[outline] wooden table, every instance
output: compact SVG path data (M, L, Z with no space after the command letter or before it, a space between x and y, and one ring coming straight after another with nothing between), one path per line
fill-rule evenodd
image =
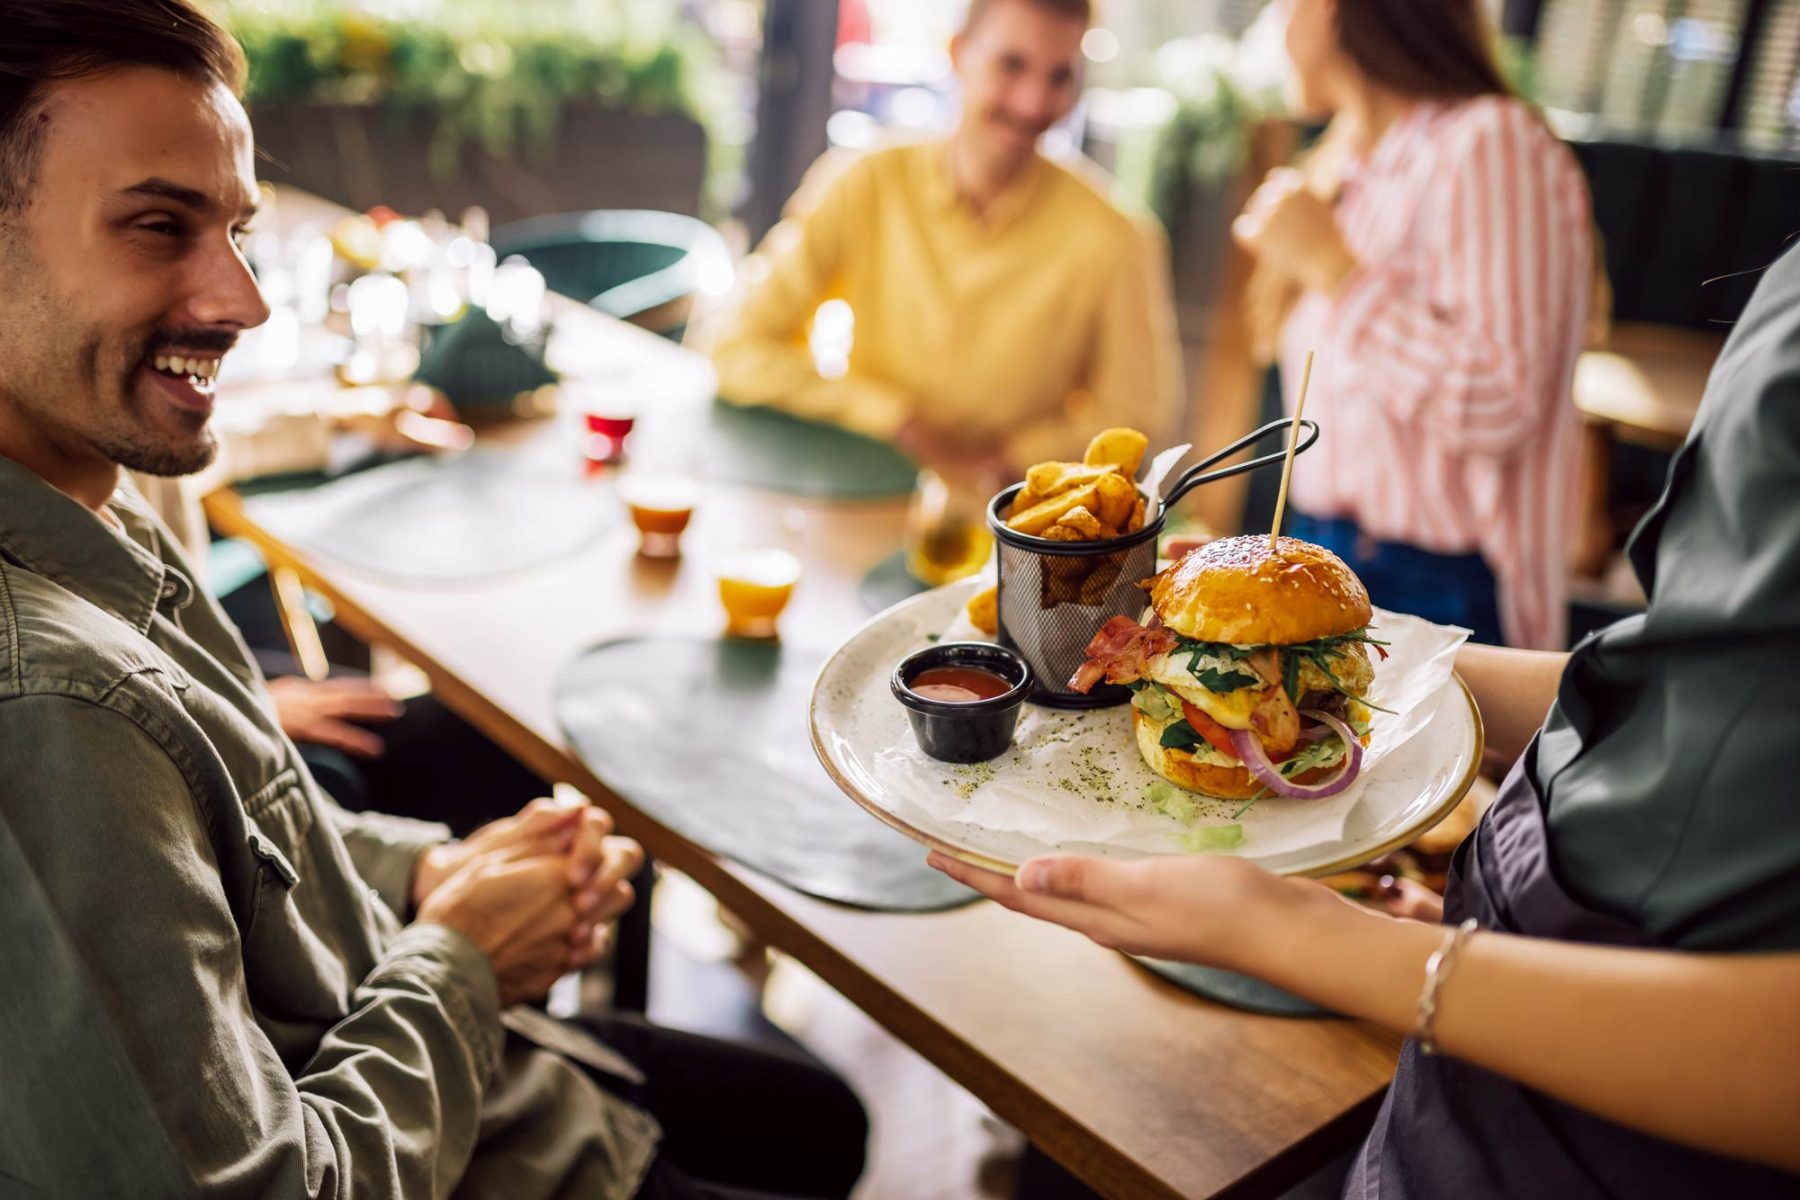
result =
M1711 370L1725 341L1724 335L1678 328L1622 323L1611 330L1606 349L1585 352L1578 363L1573 386L1576 405L1584 420L1584 464L1581 521L1573 560L1578 576L1599 577L1607 571L1617 538L1610 510L1611 451L1615 443L1627 443L1672 452L1685 440L1701 401Z
M749 544L786 543L803 559L805 574L782 624L791 636L834 641L864 621L855 586L863 573L900 542L903 504L813 502L711 485L675 564L638 559L628 526L553 567L442 590L396 585L310 557L259 528L232 491L211 495L207 514L222 532L247 538L331 600L343 625L364 639L388 644L427 671L439 696L537 772L577 787L615 811L620 826L666 863L691 875L771 945L796 958L1096 1189L1110 1197L1255 1197L1275 1194L1353 1143L1364 1132L1395 1065L1397 1039L1361 1023L1255 1017L1200 1000L1074 934L982 904L941 915L875 914L819 902L711 855L632 808L576 759L557 729L551 705L551 678L578 650L607 637L655 632L709 633L722 622L708 560ZM706 363L650 334L582 310L584 349L596 362L630 360L673 392L712 387ZM529 424L487 436L488 445L542 435Z
M1673 328L1626 324L1613 329L1606 349L1586 352L1578 363L1574 386L1576 403L1585 418L1618 439L1665 450L1675 449L1687 437L1712 368L1725 341L1724 335Z

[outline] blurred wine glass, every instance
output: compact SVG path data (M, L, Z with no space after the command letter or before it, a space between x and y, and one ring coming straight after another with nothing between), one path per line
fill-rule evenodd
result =
M986 524L986 505L990 498L953 483L927 467L919 472L906 521L906 560L908 573L920 582L933 588L973 575L985 566L993 550L993 537Z

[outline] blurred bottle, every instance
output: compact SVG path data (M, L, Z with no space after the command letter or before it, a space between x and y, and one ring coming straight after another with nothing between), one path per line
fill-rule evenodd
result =
M986 524L987 498L951 484L936 472L927 468L919 472L906 524L907 570L916 580L934 588L975 574L986 564L993 550L993 537Z

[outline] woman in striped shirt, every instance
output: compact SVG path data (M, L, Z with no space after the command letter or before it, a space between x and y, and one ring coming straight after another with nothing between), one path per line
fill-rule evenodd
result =
M1593 270L1591 201L1578 164L1532 109L1510 95L1492 58L1490 33L1478 0L1282 0L1303 112L1332 117L1328 133L1306 170L1273 171L1234 226L1234 235L1257 258L1261 310L1283 314L1275 349L1291 394L1307 351L1318 351L1307 408L1328 430L1294 475L1290 532L1331 547L1356 569L1379 604L1474 629L1478 640L1541 648L1560 648L1566 636L1566 558L1578 463L1571 379L1586 334Z

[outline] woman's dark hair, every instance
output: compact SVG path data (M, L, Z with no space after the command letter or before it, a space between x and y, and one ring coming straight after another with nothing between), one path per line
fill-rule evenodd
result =
M1340 45L1360 70L1373 81L1405 96L1435 99L1452 99L1511 92L1495 58L1487 20L1481 9L1481 0L1338 0L1335 31Z
M190 0L6 0L0 43L0 211L21 207L29 193L47 119L45 100L54 83L134 66L156 67L191 79L217 81L241 96L245 77L245 59L236 41Z

